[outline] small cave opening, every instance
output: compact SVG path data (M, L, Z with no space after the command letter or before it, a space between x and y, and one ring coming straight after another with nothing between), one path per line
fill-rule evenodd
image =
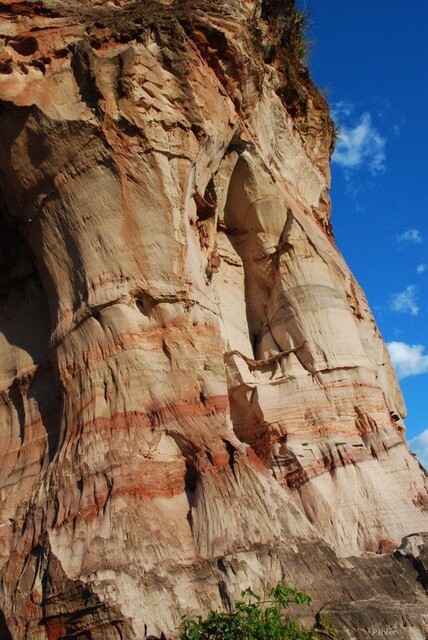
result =
M200 246L202 250L208 252L212 250L215 242L216 228L215 218L216 220L217 198L213 179L211 179L208 184L203 195L196 190L193 197L196 205L196 212L197 218L196 222L199 238Z
M211 178L208 184L204 193L203 197L196 191L194 196L197 209L197 215L198 221L206 220L214 216L217 204L217 197L214 182L212 178Z
M196 489L197 481L197 472L195 463L193 459L187 458L185 463L186 467L185 472L185 485L186 493L190 492L193 494Z
M141 289L137 289L130 292L130 294L134 301L135 306L141 314L149 318L157 303L157 301L147 292Z
M18 39L12 40L8 42L8 46L14 49L19 55L27 57L33 55L37 52L38 48L38 43L36 38L32 37L24 37Z
M13 640L13 638L8 626L6 622L6 619L4 614L2 610L0 608L0 638L3 640Z

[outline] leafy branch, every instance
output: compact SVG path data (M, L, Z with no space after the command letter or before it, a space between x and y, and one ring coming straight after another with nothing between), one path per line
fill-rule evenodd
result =
M204 620L200 615L195 620L183 619L179 628L179 640L320 640L327 637L331 640L336 640L333 629L321 623L317 629L306 629L297 621L289 618L285 613L291 604L302 605L311 605L311 599L309 595L281 582L268 590L266 596L262 597L249 588L241 592L241 598L236 601L232 612L210 611Z

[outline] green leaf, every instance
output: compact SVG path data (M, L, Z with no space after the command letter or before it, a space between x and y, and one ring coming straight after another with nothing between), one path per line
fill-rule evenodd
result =
M179 635L179 640L321 640L315 629L306 629L296 621L284 616L284 611L291 602L301 605L307 605L311 604L311 598L306 594L282 582L267 590L267 599L263 599L249 587L241 592L241 598L235 602L234 610L230 613L222 611L211 611L204 620L200 615L194 621L183 618L178 629ZM328 632L334 638L334 629L329 627ZM318 628L327 630L320 620Z

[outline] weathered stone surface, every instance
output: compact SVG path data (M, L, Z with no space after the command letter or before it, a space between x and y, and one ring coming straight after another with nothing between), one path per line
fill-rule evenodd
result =
M363 295L334 244L329 219L331 129L328 108L298 57L299 38L292 1L232 0L124 2L5 1L0 8L0 445L1 465L0 566L0 634L14 639L137 638L172 632L181 615L227 603L243 587L288 577L315 595L313 612L328 608L349 637L361 637L377 624L399 628L403 638L423 638L423 589L417 561L390 554L406 535L428 530L426 475L406 447L403 421L405 409L385 347Z

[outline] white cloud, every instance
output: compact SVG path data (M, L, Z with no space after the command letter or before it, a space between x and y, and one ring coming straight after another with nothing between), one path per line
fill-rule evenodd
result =
M342 120L345 117L350 117L353 111L354 111L354 107L352 103L345 100L335 102L331 110L331 113L333 120L338 121Z
M404 313L409 313L414 316L418 315L420 309L418 303L417 296L418 288L414 285L409 285L405 290L394 295L393 296L391 302L391 310Z
M418 244L422 243L423 239L421 234L419 230L415 229L409 229L397 236L397 240L400 242L408 242Z
M372 175L381 172L385 169L385 147L386 141L372 125L371 115L367 112L363 114L358 122L353 126L348 126L340 122L340 118L344 115L348 116L350 113L349 108L343 107L337 111L333 110L333 117L336 113L340 129L340 135L336 144L336 148L332 158L332 161L346 169L354 169L362 165L367 165Z
M392 128L393 131L396 137L400 136L401 132L402 129L406 122L405 118L401 118L401 120L394 124Z
M428 355L424 355L425 347L422 345L409 345L403 342L396 342L394 341L387 344L392 363L396 371L398 378L401 379L412 376L423 374L428 372Z
M422 432L422 433L415 437L409 440L409 446L411 450L415 453L418 459L422 464L428 471L428 428Z
M420 274L424 273L427 269L427 265L424 263L422 263L417 266L416 271L419 275Z

